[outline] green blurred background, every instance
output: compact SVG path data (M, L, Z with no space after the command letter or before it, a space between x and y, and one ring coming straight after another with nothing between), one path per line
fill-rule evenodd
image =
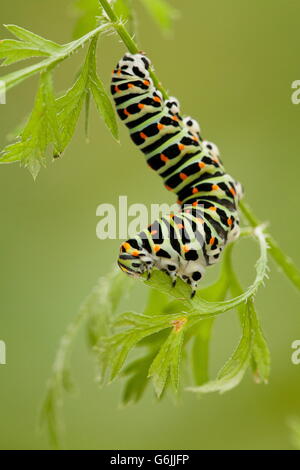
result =
M125 129L121 127L121 146L114 141L93 109L89 144L85 143L82 121L63 158L43 169L35 184L29 173L17 165L0 166L1 216L0 245L0 293L1 305L0 338L7 343L7 366L0 366L0 449L31 449L48 448L47 436L37 431L37 416L60 337L98 277L108 272L117 255L119 241L99 241L96 237L96 206L104 202L116 204L120 195L128 195L129 203L174 202L155 174L149 171L141 156L131 143ZM171 39L164 38L139 6L139 43L151 58L162 81L172 94L180 98L183 110L200 121L205 136L219 145L227 169L244 184L248 200L261 218L270 222L272 233L300 266L298 244L300 227L298 213L299 183L300 107L291 103L291 82L300 78L299 29L300 2L291 0L220 0L213 2L176 0L172 2L182 13ZM271 279L257 297L257 304L272 355L272 372L269 386L255 386L249 374L238 388L224 395L209 395L200 400L186 391L177 405L168 396L157 405L151 389L137 406L120 408L121 382L99 391L95 382L95 363L87 349L84 330L75 344L72 365L73 375L78 387L76 395L66 398L66 446L73 449L288 449L292 447L287 420L300 412L300 366L291 365L291 341L300 338L300 319L297 292L272 264ZM61 43L70 41L74 24L74 1L1 0L1 23L14 23ZM8 133L17 126L31 108L37 83L36 77L13 89L8 95L6 105L0 105L0 145L5 146ZM214 333L211 365L212 375L224 363L236 344L241 330L233 311L218 319ZM108 88L110 71L125 50L117 38L108 36L101 41L99 52L99 72ZM236 248L236 264L244 282L252 279L256 250L244 242ZM79 54L59 67L55 74L56 92L69 86L82 59ZM145 296L145 289L138 282L130 300L132 306L139 309ZM1 26L1 36L7 38L8 34Z

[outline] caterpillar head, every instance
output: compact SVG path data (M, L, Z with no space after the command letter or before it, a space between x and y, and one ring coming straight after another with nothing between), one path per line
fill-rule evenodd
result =
M138 277L142 275L147 272L149 273L153 266L153 261L147 253L143 249L139 247L135 239L132 239L122 244L118 261L118 265L123 272L130 276L134 277Z

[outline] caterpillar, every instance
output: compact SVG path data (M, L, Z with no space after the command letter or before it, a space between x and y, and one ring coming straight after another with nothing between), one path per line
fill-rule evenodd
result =
M118 261L119 267L129 275L139 276L147 272L150 277L153 267L166 272L171 278L174 286L178 276L191 286L193 296L206 267L216 263L226 244L236 239L239 235L238 203L242 195L241 185L225 172L217 146L211 142L203 140L198 122L190 117L181 117L179 101L174 97L164 100L162 94L154 85L149 73L151 62L144 54L127 54L118 63L112 74L111 91L119 117L128 128L132 140L144 154L149 167L156 171L163 180L166 189L175 193L181 210L177 213L163 216L139 234L122 244Z

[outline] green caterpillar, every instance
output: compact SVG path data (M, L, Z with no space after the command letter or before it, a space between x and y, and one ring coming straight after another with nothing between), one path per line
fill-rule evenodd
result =
M166 188L176 194L181 208L180 212L163 217L133 238L122 244L118 264L123 271L132 276L139 276L146 272L150 275L152 268L155 267L167 273L175 284L177 276L192 286L193 296L206 267L217 262L226 244L236 239L239 235L238 203L242 195L241 185L226 173L220 160L218 148L213 144L202 139L199 123L189 117L182 119L178 100L174 98L164 101L161 93L154 86L149 73L150 60L142 54L126 54L120 61L113 72L111 89L118 115L128 128L133 141L145 155L148 165L162 177Z

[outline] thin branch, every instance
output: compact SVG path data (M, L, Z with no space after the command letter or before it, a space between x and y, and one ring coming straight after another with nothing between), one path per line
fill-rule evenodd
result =
M127 30L120 18L118 17L109 3L108 0L99 0L99 1L107 15L110 20L113 27L116 31L131 54L136 54L141 51L136 43ZM155 87L160 90L164 98L168 100L168 93L163 87L153 69L150 71L150 75L153 81Z

